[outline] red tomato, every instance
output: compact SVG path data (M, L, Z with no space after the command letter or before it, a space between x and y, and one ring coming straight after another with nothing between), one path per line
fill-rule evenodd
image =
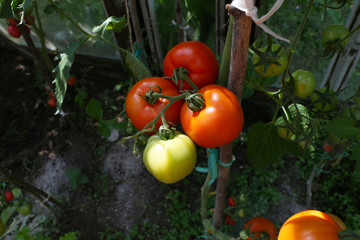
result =
M72 86L75 85L76 80L77 80L75 76L70 76L68 80L67 81L68 85Z
M5 198L4 198L6 202L10 202L14 197L13 193L10 191L6 191L5 194Z
M277 238L277 232L275 224L271 221L264 217L258 216L251 219L246 223L245 224L243 229L249 231L247 234L248 236L252 235L253 236L246 239L248 240L255 239L259 238L264 235L265 232L267 236L268 236L270 240L276 240Z
M229 197L228 200L228 204L230 207L236 205L236 203L234 199L232 198L234 197Z
M335 240L339 240L338 234L341 230L340 226L328 215L320 211L314 210L307 210L296 214L291 217L285 222L281 228L279 233L278 240Z
M325 143L324 141L323 146L324 151L329 152L331 152L333 150L333 146L330 144L326 142Z
M8 28L8 32L12 37L16 38L20 38L21 34L20 30L19 29L16 25L9 25Z
M241 107L240 103L234 94L228 89L219 85L213 84L204 87L197 92L203 95L205 102L205 106L199 111L195 112L188 108L186 103L182 106L180 117L181 124L184 131L195 143L203 147L210 148L215 148L231 142L239 135L242 129L244 120L242 107Z
M10 25L16 25L15 19L11 18L6 20L8 21Z
M216 57L212 50L208 46L201 42L197 41L187 41L179 44L175 46L169 51L165 57L163 64L163 71L165 76L172 77L174 72L174 69L182 67L186 68L188 72L188 76L194 83L198 88L200 88L206 85L215 83L217 79L219 71L219 65ZM188 90L192 89L188 83L184 81L183 86L183 90L187 89ZM178 89L180 86L178 83Z
M151 77L143 79L135 84L129 91L125 101L125 109L127 114L129 118L133 124L138 130L142 130L145 126L156 118L160 112L169 102L169 100L165 98L160 98L153 104L150 103L143 98L150 88L155 92L159 92L159 88L155 87L156 86L161 87L161 94L167 96L175 96L179 95L179 92L174 84L167 80L159 77ZM179 122L179 118L181 107L184 102L180 100L172 104L170 108L166 110L165 114L165 118L167 122L175 125ZM162 123L160 118L156 123L155 130L158 130Z
M55 98L50 98L48 102L48 105L51 107L56 107L57 106L57 102Z
M225 221L226 219L226 223L230 225L234 225L235 223L234 219L233 221L230 215L227 215Z

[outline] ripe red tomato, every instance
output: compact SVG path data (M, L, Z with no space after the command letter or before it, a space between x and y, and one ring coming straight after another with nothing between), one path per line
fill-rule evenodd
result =
M333 146L330 144L326 142L325 143L324 141L323 146L324 151L329 152L331 152L333 150Z
M328 215L320 211L314 210L306 210L298 213L289 218L282 226L279 233L278 240L301 240L305 239L310 240L339 240L338 234L341 230L340 226Z
M242 129L244 120L243 111L239 101L233 93L228 89L219 85L211 84L202 88L197 92L203 95L205 103L205 106L199 111L192 111L185 102L181 109L180 118L181 124L184 131L195 143L203 147L210 148L215 148L231 142L239 135Z
M8 21L10 25L16 25L15 19L11 18L6 20Z
M230 207L236 205L236 203L232 196L228 198L228 204Z
M226 223L229 225L234 225L235 223L235 222L231 217L230 215L227 215L225 221L226 219Z
M68 80L67 81L68 85L72 86L75 85L76 80L77 80L75 76L70 76Z
M161 87L161 94L168 96L176 96L180 94L176 87L173 83L165 79L158 77L149 77L141 80L134 85L129 91L125 101L125 109L127 114L129 118L133 124L138 130L142 130L146 125L155 119L160 112L169 102L169 100L164 98L159 98L156 102L152 104L147 101L143 98L150 88L155 92L159 92L159 88L155 87L156 86ZM170 108L165 111L165 117L166 121L170 124L176 125L179 121L180 112L183 101L179 100L172 104ZM155 125L155 130L158 130L162 123L160 118Z
M21 34L20 30L19 29L16 25L9 25L8 28L8 32L12 37L16 38L20 38Z
M48 105L51 107L56 107L57 106L57 102L55 98L51 98L51 96L48 102Z
M247 236L249 236L248 240L260 238L262 235L263 237L265 232L267 236L268 236L270 240L276 240L277 238L277 230L275 224L271 221L264 217L258 216L251 219L246 223L245 224L243 229L247 231Z
M6 191L5 194L5 198L4 198L6 202L10 202L14 197L13 193L10 191Z
M187 41L179 44L175 46L169 51L165 57L163 64L163 71L165 76L169 77L173 77L174 71L177 68L183 67L187 69L188 73L188 77L192 80L197 87L200 88L206 85L214 83L217 79L219 71L219 65L216 57L212 50L205 44L201 42L197 41ZM188 83L184 81L183 86L183 90L187 89L188 90L192 89ZM178 89L180 88L180 84L178 84Z

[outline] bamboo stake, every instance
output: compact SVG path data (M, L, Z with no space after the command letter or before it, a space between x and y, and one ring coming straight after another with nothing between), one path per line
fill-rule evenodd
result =
M242 92L248 59L248 52L251 30L251 26L252 22L251 18L246 16L245 13L235 8L230 5L226 5L226 9L233 18L233 26L232 49L230 63L230 70L228 83L228 87L237 97L241 103ZM228 181L230 173L230 167L224 167L219 165L216 193L216 203L214 215L214 225L217 229L221 227L222 223L227 194ZM225 163L230 163L232 158L232 143L220 147L220 160Z

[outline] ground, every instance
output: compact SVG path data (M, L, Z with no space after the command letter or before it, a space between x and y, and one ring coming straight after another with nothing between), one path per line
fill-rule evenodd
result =
M126 233L141 220L162 224L165 220L155 214L144 213L149 210L145 206L156 206L159 201L165 199L164 194L170 189L176 188L186 192L195 187L189 188L181 183L169 187L157 181L147 172L142 163L141 156L134 156L132 152L132 141L119 145L114 142L109 142L101 138L96 132L93 121L86 120L82 117L70 115L65 118L54 114L55 110L47 105L48 96L41 81L37 80L33 63L7 44L0 42L0 78L0 159L3 166L14 174L22 178L55 197L65 204L68 209L65 215L58 220L58 226L62 232L79 231L79 239L93 239L98 232L108 228ZM304 192L304 186L291 171L287 171L290 174L276 180L276 185L282 195L278 207L270 208L268 214L276 223L282 223L293 214L306 208L303 203L294 192ZM65 174L68 169L79 170L89 178L91 185L85 185L72 186L69 177ZM234 153L238 159L232 168L234 172L247 162L243 149L236 149ZM37 214L49 214L47 209L41 208L42 204L34 200ZM89 83L89 94L95 89L101 88L98 81ZM201 184L196 191L189 194L194 200L199 198ZM191 173L189 184L200 173ZM293 162L290 158L285 165L294 170L292 166ZM189 208L199 208L197 201ZM69 95L74 96L74 90L69 88ZM75 129L72 122L82 125ZM71 105L70 109L80 110ZM80 73L82 69L73 69ZM252 111L250 107L243 111ZM206 161L200 157L199 161Z

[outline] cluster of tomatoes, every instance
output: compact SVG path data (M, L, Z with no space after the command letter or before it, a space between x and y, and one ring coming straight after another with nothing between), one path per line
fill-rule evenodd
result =
M316 210L308 210L297 213L288 219L285 222L281 227L278 234L276 225L270 220L264 217L260 216L253 217L245 223L240 233L240 239L245 239L249 240L253 239L282 240L298 240L309 239L313 240L332 239L339 239L339 233L347 229L343 221L335 215L330 213L326 213ZM232 225L236 223L233 217L228 214L225 220L227 224ZM233 197L228 197L228 203L231 208L237 204Z
M16 38L20 38L22 34L17 25L17 23L15 19L11 18L12 19L7 19L8 23L8 32L12 37ZM31 25L31 22L27 19L31 19L33 23L35 21L34 17L30 15L27 16L29 17L25 17L25 22L27 25ZM27 26L25 26L28 32L30 33L30 28Z
M145 165L150 172L159 180L166 183L173 183L182 179L190 173L194 167L196 159L196 149L195 144L207 148L215 148L231 142L240 134L244 121L242 108L236 96L228 89L215 83L218 77L219 65L216 56L208 46L198 41L187 41L174 46L166 55L163 64L164 77L152 77L143 79L137 82L129 91L125 102L126 113L130 120L137 129L151 134L143 155ZM180 122L184 135L179 131L172 131L171 129L177 127ZM161 134L155 134L157 130Z
M3 205L1 206L7 206L5 205L13 204L15 207L15 211L24 216L29 215L32 211L32 204L26 200L20 199L16 200L13 192L11 191L5 191L2 200L6 202L1 204ZM6 222L4 222L1 218L0 221L0 236L2 236L6 231Z
M53 108L57 106L57 103L54 93L49 86L45 86L47 87L45 88L48 93L49 98L48 101L48 106L52 107ZM67 84L70 86L74 86L76 82L76 80L77 80L75 76L70 76L68 80L67 79Z

